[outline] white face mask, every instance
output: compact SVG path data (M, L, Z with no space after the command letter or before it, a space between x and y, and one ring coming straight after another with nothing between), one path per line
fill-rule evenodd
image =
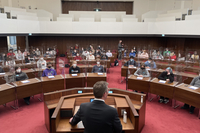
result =
M43 60L43 58L40 58L40 60Z
M73 64L73 67L76 67L77 65L78 64Z
M17 73L20 73L21 71L21 69L17 69Z
M147 61L150 63L151 63L151 61Z
M97 62L98 66L100 63L101 62Z
M76 55L79 56L79 54Z

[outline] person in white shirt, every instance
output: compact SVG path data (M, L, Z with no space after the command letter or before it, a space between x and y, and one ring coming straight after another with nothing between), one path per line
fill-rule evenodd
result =
M88 58L90 60L95 60L95 58L93 54L92 55L92 51L90 51Z
M26 48L25 51L24 50L23 55L24 57L28 55L28 52Z
M143 52L143 54L142 52L139 56L139 58L148 58L149 57L147 52L146 51L145 49Z
M10 56L7 58L6 65L6 66L10 66L9 67L17 65L16 64L14 58L13 60Z
M46 62L41 55L40 58L37 62L37 67L41 69L46 69Z
M109 57L112 57L112 54L109 49L108 52L105 54Z
M24 56L22 52L19 50L18 51L16 57L18 60L24 60Z
M82 54L83 56L88 57L89 53L86 49L84 50L83 50Z

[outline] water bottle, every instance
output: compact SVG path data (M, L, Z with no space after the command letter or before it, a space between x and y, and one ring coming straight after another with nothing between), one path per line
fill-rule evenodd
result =
M124 111L123 118L123 122L126 123L127 123L127 113L128 112Z

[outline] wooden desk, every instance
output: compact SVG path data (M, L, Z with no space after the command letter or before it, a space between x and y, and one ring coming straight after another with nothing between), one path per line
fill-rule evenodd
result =
M12 101L15 101L16 99L15 91L15 87L9 84L4 84L0 85L0 105L2 105Z
M159 83L159 79L155 78L154 79L150 81L150 93L165 97L172 99L173 99L174 87L174 86L178 84L179 83L174 81L173 83L168 84L167 82L165 83Z
M93 87L94 84L99 81L107 81L107 74L105 73L102 74L104 75L98 75L98 73L87 73L87 87Z
M78 76L72 76L72 74L65 74L65 75L66 80L65 78L66 85L66 89L70 88L81 87L85 87L85 73L80 73L78 74L76 75Z
M48 92L60 90L64 89L64 77L61 75L57 75L53 78L43 77L41 77L42 85L43 93L47 93Z
M142 79L137 79L137 76L133 75L130 75L128 78L128 89L135 90L143 92L147 92L148 94L149 90L149 86L150 88L149 82L151 78L150 77L146 77L145 79L145 77L141 80Z
M33 69L29 69L27 70L22 70L22 72L26 73L29 78L29 79L34 78L35 78L35 73L36 73Z
M80 69L81 74L82 73L87 73L85 72L91 73L92 71L92 67L93 69L94 65L80 65L78 66ZM106 71L107 66L106 65L102 65L104 68L105 73Z
M77 64L89 65L93 65L96 64L96 60L80 60L76 62L78 63ZM110 69L110 60L100 60L100 64L102 65L106 65L108 69L109 67ZM70 60L70 66L73 64L71 63L75 60Z
M63 107L64 102L65 103L65 100L75 98L75 104L73 105L74 107L68 106L67 109L68 110L73 112L75 107L76 106L77 106L82 103L85 103L85 101L89 101L89 100L93 94L94 93L85 93L83 94L78 94L65 96L61 97L53 114L51 118L52 124L52 131L53 133L66 132L82 132L83 130L83 126L79 126L82 124L75 125L77 126L72 126L66 123L68 120L69 122L69 118L65 117L62 116L62 112L66 109L64 108ZM139 116L137 112L132 104L130 99L127 95L115 94L110 94L108 98L113 99L113 100L109 100L108 105L113 104L113 101L115 101L116 105L117 112L120 112L120 113L118 113L120 120L122 120L121 118L121 108L126 108L128 113L127 114L127 124L125 124L122 122L123 131L126 133L135 132L135 133L139 133L138 125L139 121ZM66 103L70 103L68 102L66 102ZM81 97L80 99L78 98ZM125 105L123 104L126 103ZM132 120L132 124L131 122ZM84 99L86 100L83 100Z
M124 66L121 67L121 77L127 77L128 74L134 74L137 69L137 68L128 68L128 67ZM128 72L128 70L131 70ZM130 72L130 73L129 73Z
M177 100L187 104L191 105L200 109L200 88L196 90L191 89L188 87L192 86L187 84L181 83L183 84L177 85L174 89L174 100Z
M16 87L17 99L19 99L31 96L42 93L41 82L39 79L35 78L31 79L28 79L29 82L27 83L23 83L20 81L13 82L13 83L15 86Z

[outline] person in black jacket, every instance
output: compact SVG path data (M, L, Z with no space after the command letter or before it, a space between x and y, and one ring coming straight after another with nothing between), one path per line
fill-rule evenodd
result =
M83 103L81 104L79 109L75 115L69 121L71 125L75 125L79 122L82 121L85 129L84 128L84 133L121 133L122 131L122 126L120 120L118 116L118 113L116 109L104 103L107 98L109 89L107 88L108 83L104 81L98 81L100 82L96 82L93 87L93 93L95 97L94 101L93 101L89 103Z
M27 80L28 78L27 74L23 72L22 72L20 67L15 67L15 80L18 81ZM28 105L30 104L30 97L25 97L27 98L24 98L25 103Z
M172 70L169 66L166 70L167 71L162 72L159 76L158 79L163 80L164 80L169 83L172 83L174 80L174 75ZM163 101L166 105L169 101L169 98L165 98L162 96L160 96L160 98L158 102L163 103Z
M135 66L136 68L136 61L135 61L133 56L131 56L129 61L128 61L123 65L129 67L134 67Z
M108 60L108 56L106 54L104 50L103 53L101 56L101 60Z
M77 62L75 61L73 61L72 65L69 70L69 74L75 74L80 73L80 69L77 65Z

